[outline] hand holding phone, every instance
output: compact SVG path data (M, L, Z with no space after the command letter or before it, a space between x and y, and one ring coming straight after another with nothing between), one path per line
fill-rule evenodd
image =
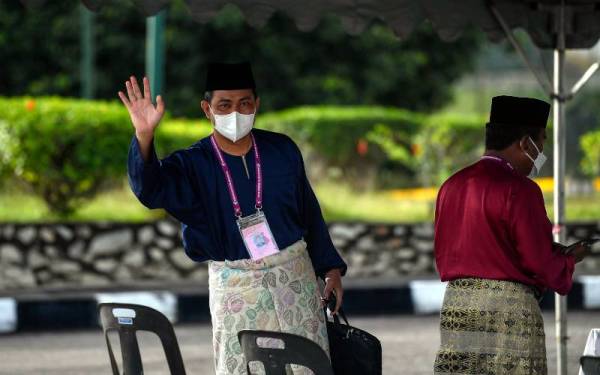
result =
M564 248L563 252L565 255L569 255L574 257L576 263L580 262L591 253L591 246L595 243L599 241L600 239L596 238L588 238L590 239L585 239L577 242L569 246Z
M564 248L563 252L565 253L563 254L569 254L578 247L581 246L590 247L595 243L600 241L600 238L588 238L586 239L580 240Z

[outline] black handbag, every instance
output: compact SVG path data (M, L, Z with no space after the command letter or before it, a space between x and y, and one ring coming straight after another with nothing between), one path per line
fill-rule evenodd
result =
M332 321L327 320L327 327L332 365L335 375L382 375L382 349L380 341L374 336L363 330L350 326L346 317L341 307L336 316L335 314ZM341 316L345 324L340 321L338 315Z

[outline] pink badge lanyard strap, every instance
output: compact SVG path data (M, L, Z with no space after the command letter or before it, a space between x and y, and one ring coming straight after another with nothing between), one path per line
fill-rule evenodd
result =
M214 135L210 136L213 149L225 176L227 186L232 202L236 218L242 218L242 213L241 207L235 189L232 176L224 157L216 142ZM261 160L257 144L253 134L251 134L255 157L256 175L256 202L255 207L259 212L262 207L262 194L263 184Z
M484 156L482 156L481 159L484 159L496 161L506 165L506 166L512 170L514 170L514 167L507 161L499 157L498 157L486 155Z

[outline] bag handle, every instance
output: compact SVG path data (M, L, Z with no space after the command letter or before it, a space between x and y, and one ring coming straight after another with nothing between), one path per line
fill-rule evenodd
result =
M345 314L341 306L337 314L333 315L333 319L336 324L341 324L339 317L340 315L347 326L349 326L349 323Z
M346 325L349 326L349 323L342 307L341 305L340 307L337 314L333 315L333 320L335 324L341 324L339 317L340 316L341 316ZM324 308L326 316L328 307L330 311L334 311L336 306L337 302L335 295L331 292L329 300Z

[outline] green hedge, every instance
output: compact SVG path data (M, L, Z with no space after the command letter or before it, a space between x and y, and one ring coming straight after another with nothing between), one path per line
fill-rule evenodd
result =
M425 186L439 185L455 172L477 160L482 154L484 150L486 117L481 115L457 113L447 113L428 117L419 133L415 138L414 162L417 167L418 175L421 184Z
M380 107L365 107L317 106L315 107L301 107L263 115L257 117L257 126L287 134L301 144L309 145L334 164L344 164L355 157L357 141L366 138L378 125L384 125L394 129L398 133L414 134L419 128L424 116L405 110Z
M131 132L127 113L114 104L99 102L90 102L57 98L14 98L0 100L0 152L3 168L29 184L35 193L44 199L52 211L65 215L71 213L81 199L91 197L114 178L124 175L125 157L122 152L114 151L126 149Z
M317 106L313 107L301 107L257 116L257 126L289 135L299 144L310 167L313 177L337 177L356 188L372 188L376 186L380 173L389 161L389 151L378 140L378 130L387 129L393 133L395 141L410 139L419 131L425 118L420 114L400 109L364 106L353 107L343 106ZM405 148L410 150L410 143L406 143Z
M176 150L186 148L203 138L209 135L212 131L212 126L206 119L200 120L174 119L165 118L161 123L156 130L155 139L155 144L158 156L165 156Z
M455 170L475 159L482 151L485 118L455 114L429 116L399 109L376 107L329 107L302 107L274 113L260 114L257 118L257 127L284 133L290 136L299 144L312 171L322 169L330 178L332 169L346 183L359 187L381 187L382 175L394 176L390 186L398 186L399 177L413 183L416 176L423 185L439 183ZM126 173L127 151L133 132L128 114L120 103L47 97L43 98L0 98L0 178L10 181L12 176L28 184L34 193L43 198L51 210L60 215L70 215L82 200L90 198L103 189L123 180ZM164 156L175 150L187 147L210 133L212 128L208 120L167 119L157 129L156 144L159 155Z
M600 130L596 130L587 133L581 137L580 141L580 145L583 152L583 158L581 162L581 167L582 171L588 175L595 176L600 176Z
M92 197L105 188L121 182L126 173L127 150L133 133L129 115L120 103L47 97L49 98L0 98L0 176L6 180L13 176L27 184L35 194L43 198L50 209L58 215L66 216L72 213L81 201ZM186 147L210 132L210 124L181 120L170 120L166 118L157 133L157 146L159 154L164 155L176 149Z

